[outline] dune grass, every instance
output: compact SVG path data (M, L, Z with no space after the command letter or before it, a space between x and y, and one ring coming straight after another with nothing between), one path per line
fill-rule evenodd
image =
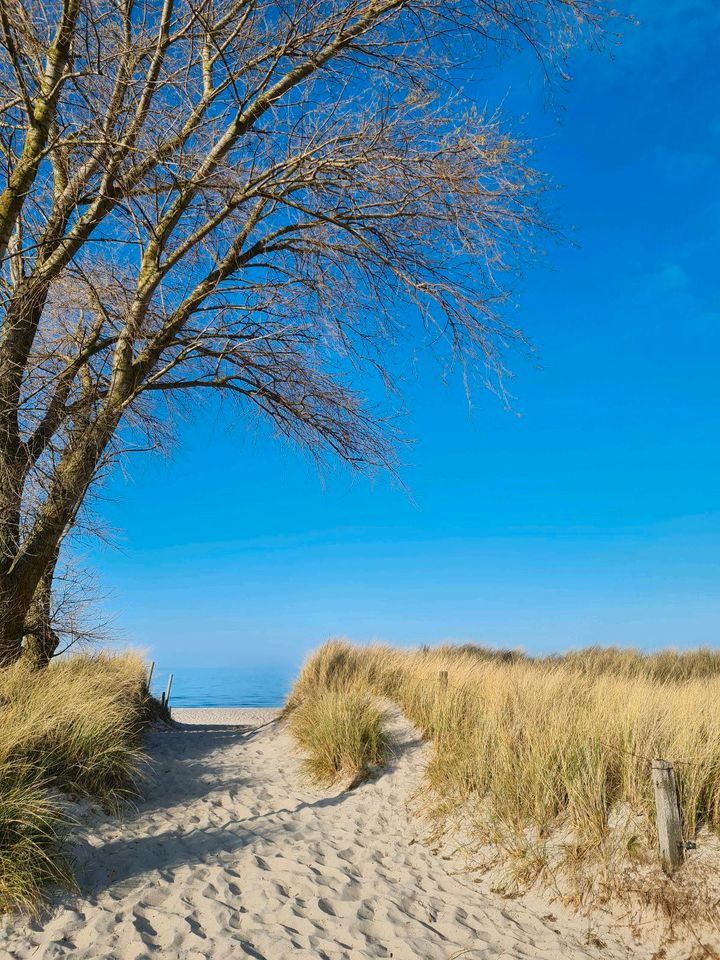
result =
M538 660L513 652L499 653L475 647L444 647L406 652L378 646L361 648L330 640L305 663L287 704L311 712L313 703L330 693L340 701L346 688L394 701L433 745L424 785L436 816L444 824L461 817L474 842L489 844L503 854L509 886L522 887L542 877L578 903L610 899L629 885L629 870L655 862L654 802L649 767L654 756L676 761L685 840L697 839L699 830L720 831L720 654L708 651L651 654L599 648ZM449 674L446 689L437 682L441 669Z
M310 780L316 784L331 785L341 780L357 783L366 777L372 767L383 763L387 754L387 738L384 731L385 716L375 699L365 690L350 686L342 689L330 688L318 691L317 695L298 701L289 712L291 732L304 754L303 767Z
M140 657L130 654L121 656L72 656L37 672L21 662L0 671L0 911L16 908L32 911L42 902L44 892L53 884L72 885L72 872L62 852L70 824L67 797L91 799L116 812L134 791L142 762L141 730L153 709L146 687L146 666Z
M0 913L12 908L33 912L42 901L45 890L52 885L72 886L73 879L70 867L62 852L63 845L69 824L65 813L43 779L29 765L3 763L0 767Z

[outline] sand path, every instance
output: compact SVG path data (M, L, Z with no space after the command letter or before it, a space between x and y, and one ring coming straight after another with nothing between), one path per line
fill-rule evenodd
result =
M152 732L147 741L154 768L142 801L123 821L97 814L88 818L75 849L82 895L70 902L66 896L43 921L10 920L0 927L0 957L86 960L189 960L251 957L257 960L361 960L368 957L401 960L481 960L625 957L625 950L589 946L583 921L542 920L541 911L521 901L506 901L479 888L421 842L421 825L407 816L406 804L421 775L424 748L408 725L396 720L397 755L389 771L349 792L324 792L304 785L290 738L272 711L176 711L179 729Z

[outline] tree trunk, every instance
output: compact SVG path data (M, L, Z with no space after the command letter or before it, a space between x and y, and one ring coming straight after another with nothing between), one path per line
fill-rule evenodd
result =
M21 655L22 632L25 615L23 604L19 596L16 581L12 571L12 563L17 551L19 527L19 498L16 494L17 485L14 471L8 467L7 459L0 455L0 478L3 482L0 492L0 667L13 663Z
M22 640L24 621L24 612L19 604L15 601L12 588L0 582L0 668L11 665L19 658L22 652Z
M58 547L51 562L38 583L23 627L23 658L39 669L46 666L55 653L59 644L59 638L52 625L51 615L52 607L52 584L59 552Z
M0 524L0 666L11 664L22 655L24 635L29 656L37 655L39 664L46 663L58 644L49 622L52 580L61 543L93 479L107 444L113 435L123 412L122 402L110 403L83 435L67 448L56 470L52 487L38 509L33 526L23 541L18 543L19 524L12 525L20 511L12 492L22 486L16 483L6 490L0 490L0 522L7 515L11 524ZM0 467L10 459L3 456L0 431Z
M20 657L25 623L42 570L35 577L19 575L16 563L20 546L19 537L19 523L22 483L12 458L0 455L0 476L8 481L0 491L0 666L10 665Z
M6 387L4 383L0 387L0 667L14 662L20 654L24 612L21 608L12 567L19 546L22 479L19 467L17 417L7 416L3 393ZM4 367L0 361L0 381L4 380Z

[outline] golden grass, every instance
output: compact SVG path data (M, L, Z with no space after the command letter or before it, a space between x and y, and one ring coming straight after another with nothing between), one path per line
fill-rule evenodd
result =
M425 780L436 814L447 820L461 818L475 841L490 844L503 853L511 877L519 886L543 877L578 902L610 899L628 887L631 870L655 863L654 803L649 768L654 756L676 761L685 840L696 839L701 828L720 832L720 654L705 650L680 654L668 652L652 655L601 648L537 660L515 653L497 653L474 647L425 649L406 652L383 647L358 648L341 641L329 641L305 663L288 702L290 708L300 703L304 709L329 690L339 697L347 687L394 701L433 745ZM448 671L448 688L440 688L438 673Z
M22 662L0 671L0 912L11 908L36 909L48 884L73 882L61 849L70 824L63 796L87 797L100 802L108 809L117 810L133 791L143 758L140 739L141 730L153 707L146 690L146 667L140 657L131 654L122 656L74 656L53 664L44 671L34 671Z
M384 713L369 692L350 686L342 689L325 689L297 703L289 712L291 732L304 754L303 768L311 781L317 784L331 785L340 780L346 780L356 784L367 776L372 767L384 763L387 751L387 741L384 731Z

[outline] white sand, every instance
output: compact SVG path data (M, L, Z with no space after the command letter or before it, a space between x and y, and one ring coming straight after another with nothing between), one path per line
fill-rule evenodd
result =
M523 900L507 901L472 882L455 861L441 858L421 842L422 824L407 815L406 801L419 782L425 748L408 725L396 719L397 756L388 772L350 792L320 791L304 785L291 740L272 710L176 710L182 728L150 733L147 743L154 767L142 801L122 822L96 812L81 829L76 851L81 896L60 898L48 917L29 923L16 917L0 926L0 958L72 958L76 960L190 960L252 957L268 960L359 960L378 957L399 960L606 958L635 957L603 932L604 948L588 942L588 921L564 915L562 920Z

